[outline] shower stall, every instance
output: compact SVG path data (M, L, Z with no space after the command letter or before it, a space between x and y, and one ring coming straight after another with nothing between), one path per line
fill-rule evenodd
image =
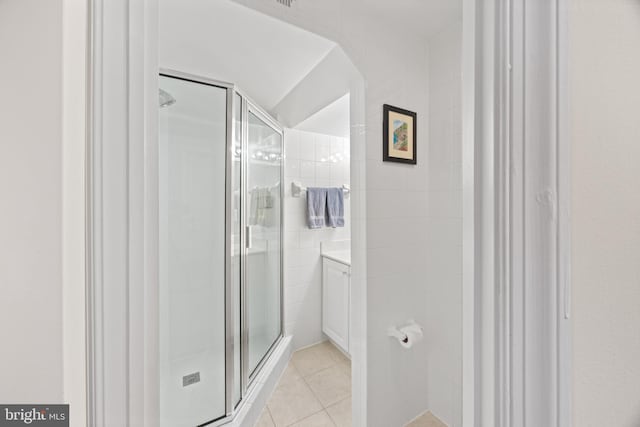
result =
M277 122L233 85L173 71L161 71L159 81L160 266L160 414L162 427L217 425L228 421L251 390L257 376L282 338L282 233L283 131Z

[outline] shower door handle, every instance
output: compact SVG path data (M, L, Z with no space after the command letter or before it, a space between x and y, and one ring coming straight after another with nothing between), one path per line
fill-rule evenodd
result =
M246 247L247 249L251 249L252 247L252 226L246 226Z

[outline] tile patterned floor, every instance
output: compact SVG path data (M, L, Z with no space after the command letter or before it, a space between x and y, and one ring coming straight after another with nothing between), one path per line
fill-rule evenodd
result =
M349 359L328 341L294 352L289 363L255 427L351 427L351 364Z
M328 341L300 350L294 353L278 384L259 419L255 427L351 427L351 364L349 359ZM429 411L405 427L448 427L432 414Z
M408 424L406 427L448 427L430 412L425 413L425 414Z

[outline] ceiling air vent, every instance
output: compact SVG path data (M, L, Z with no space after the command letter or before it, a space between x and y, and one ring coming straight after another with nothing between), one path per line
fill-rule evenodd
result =
M294 0L277 0L277 2L285 6L290 7L291 7L292 4Z

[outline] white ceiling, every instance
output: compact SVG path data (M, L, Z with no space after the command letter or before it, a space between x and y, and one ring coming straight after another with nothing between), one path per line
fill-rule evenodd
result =
M268 9L268 4L281 13L288 8L279 5L273 0L238 0L252 7L247 7L230 0L159 0L160 29L160 66L237 84L248 95L269 112L337 45L331 41L254 9ZM401 28L406 37L416 37L425 38L437 32L449 23L461 16L461 0L362 0L356 12L361 13L385 26L401 17ZM324 133L343 134L348 125L339 122L339 117L349 117L337 111L344 107L344 103L333 106L301 124L309 129L325 128ZM325 8L330 11L343 0L324 3L320 0L296 0L296 8L306 11L311 8Z
M295 128L300 130L348 138L350 133L350 122L349 118L350 110L350 100L349 93L324 108L297 125Z
M413 37L423 40L443 29L448 23L461 19L462 13L462 0L295 0L291 9L278 5L276 0L234 0L257 10L280 17L284 20L294 20L298 17L313 14L323 19L335 19L348 20L363 16L374 21L381 28L388 27L408 37Z
M401 26L403 31L413 34L421 38L426 38L438 32L448 24L462 16L462 0L364 0L363 5L366 9L368 15L386 25L390 23Z
M168 68L200 75L236 84L253 99L269 111L305 76L312 70L336 44L319 36L227 0L160 0L160 64L162 68Z

